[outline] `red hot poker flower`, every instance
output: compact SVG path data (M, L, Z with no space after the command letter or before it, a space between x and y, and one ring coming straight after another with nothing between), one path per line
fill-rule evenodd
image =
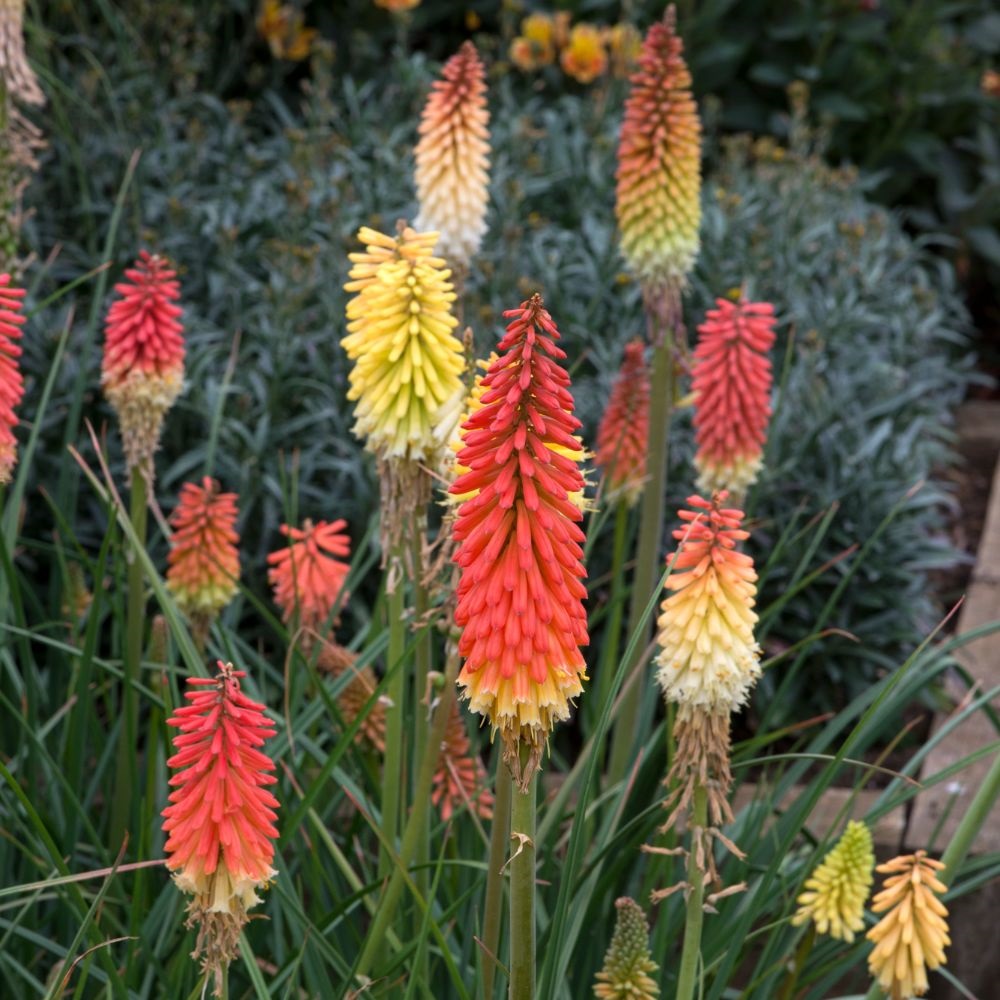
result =
M506 756L516 779L526 785L554 723L569 716L569 701L581 692L585 666L579 647L588 642L584 600L581 512L569 497L584 487L578 464L557 449L579 452L569 376L559 363L566 355L555 343L560 334L538 295L503 315L512 319L497 348L500 355L483 378L482 406L468 417L461 428L464 445L456 461L467 470L450 487L451 494L473 494L460 505L453 531L458 547L455 558L461 570L455 619L462 630L459 649L465 661L458 680L473 710L487 716L504 741ZM528 742L532 754L526 769L519 765L519 742Z
M650 387L649 375L644 356L643 340L636 338L626 345L623 362L598 429L597 440L596 464L605 470L607 493L614 502L621 498L631 508L641 495L645 481Z
M116 284L115 291L120 297L110 307L106 322L104 354L102 364L102 384L106 396L118 414L129 471L138 468L150 481L152 473L152 456L158 446L163 417L182 390L184 347L179 305L180 287L175 274L164 258L142 251L133 268L125 272L126 281Z
M219 996L224 969L237 953L239 935L248 918L246 911L259 901L256 890L267 886L277 873L272 869L277 801L267 787L275 783L273 762L258 748L276 733L262 706L242 693L239 680L246 674L220 661L215 679L188 678L187 705L177 709L167 723L180 731L172 740L176 752L166 763L178 772L171 777L169 804L163 811L167 861L178 888L194 896L188 908L188 925L200 927L194 956L201 955L204 969L216 975L216 992Z
M442 819L447 822L456 810L461 810L467 806L484 819L491 819L493 814L493 796L489 789L489 780L481 759L471 751L471 745L457 701L454 701L442 745L438 768L435 775L431 798L432 803L439 808Z
M18 422L15 410L23 397L24 389L19 360L22 350L17 342L21 336L21 326L26 321L20 312L25 294L25 290L12 287L10 274L0 274L0 485L10 482L17 457L17 445L14 430Z
M349 567L344 560L349 558L350 548L349 539L344 530L348 524L343 520L313 522L307 518L300 530L283 524L280 530L289 540L288 546L268 554L268 578L273 588L275 603L281 608L283 621L289 622L298 611L300 624L306 630L318 631L324 627L342 591Z
M696 465L699 470L698 488L705 493L726 489L740 496L756 480L761 464L771 410L772 367L766 353L774 344L775 309L771 304L717 299L717 308L708 312L705 321L698 327L699 339L695 349L692 387L695 395Z

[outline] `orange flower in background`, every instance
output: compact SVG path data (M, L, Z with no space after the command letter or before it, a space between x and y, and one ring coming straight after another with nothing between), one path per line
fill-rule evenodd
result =
M17 442L14 433L18 420L15 410L23 398L24 390L23 378L20 371L21 348L17 342L22 336L21 327L26 320L21 314L25 290L12 287L10 274L0 274L0 484L9 483L17 460Z
M394 12L404 12L414 9L419 6L421 0L374 0L375 5L380 8Z
M642 340L637 338L626 344L621 370L613 386L609 400L598 429L595 463L604 470L606 492L612 501L622 499L631 508L641 495L645 481L650 384Z
M443 821L449 820L455 811L471 807L481 819L491 819L493 814L493 797L489 787L489 779L480 757L471 752L471 745L457 701L453 703L442 746L438 767L435 774L431 797L432 804L438 807Z
M289 541L289 545L267 555L268 579L273 589L275 602L282 611L282 619L287 623L298 613L300 627L317 632L325 626L340 595L349 570L350 545L345 529L347 525L343 519L330 522L306 519L301 529L282 524L280 531Z
M525 785L539 762L542 747L555 722L568 717L570 701L581 692L586 667L579 647L588 642L583 583L581 512L569 496L584 487L578 463L555 449L579 450L569 376L559 363L566 355L555 343L560 334L537 294L503 315L511 320L497 348L500 355L483 378L482 406L468 417L462 428L464 446L456 461L469 470L458 477L449 490L455 495L472 494L459 508L453 534L458 546L455 559L461 571L455 620L462 630L458 648L465 661L458 680L471 709L487 717L503 739L506 758L516 779ZM531 747L530 761L521 769L518 750L522 741Z
M242 693L239 680L247 675L220 661L215 679L188 678L185 706L177 708L167 723L180 731L172 740L176 752L166 763L176 772L170 779L169 804L163 811L167 864L179 889L194 896L188 907L188 926L199 926L194 957L201 956L204 970L215 974L216 995L221 995L224 970L237 953L239 936L248 919L246 911L260 901L256 890L266 887L276 874L273 866L277 801L267 787L275 783L273 762L259 748L276 733L262 706Z
M315 29L304 28L304 17L302 11L289 4L282 4L275 0L263 0L256 23L257 33L267 42L273 57L293 61L301 61L309 56L318 33Z
M654 23L646 35L626 103L618 150L616 206L623 255L647 293L665 290L679 291L686 282L699 248L701 165L701 127L691 89L691 77L683 57L683 42L675 31L675 17L672 5L661 22Z
M936 876L945 868L942 863L926 856L926 851L920 850L911 855L900 856L876 867L876 871L890 876L885 880L883 890L873 897L871 908L873 912L886 914L867 932L867 938L876 944L868 959L869 969L882 989L894 1000L906 1000L926 994L929 988L927 972L946 964L945 947L951 944L947 920L948 910L937 897L948 889Z
M488 199L489 139L485 73L483 64L473 43L468 40L444 65L441 79L435 81L424 108L419 128L420 139L415 150L416 165L415 178L420 211L413 226L418 231L436 231L440 236L435 250L452 264L466 268L480 247L485 230Z
M567 45L560 54L560 64L566 73L582 84L589 84L607 70L608 58L601 32L597 27L589 24L577 24L572 28Z
M980 81L980 88L983 94L989 97L1000 98L1000 71L989 68L983 71Z
M27 60L24 43L23 26L24 0L0 0L0 82L7 93L21 103L36 105L44 104L45 99L35 74Z
M129 472L138 469L151 483L153 470L152 457L158 445L163 419L182 389L185 352L179 306L180 287L175 273L164 258L142 251L134 266L125 272L126 281L117 284L114 291L121 297L110 306L106 322L101 382L105 395L118 415Z
M775 309L769 303L733 302L720 298L698 328L699 338L695 349L692 388L695 398L694 423L697 447L695 463L699 471L698 487L707 494L723 488L741 495L756 479L762 464L763 449L771 412L772 365L766 354L774 344Z
M169 519L173 529L168 556L167 584L179 606L191 620L197 637L203 641L213 620L237 593L240 568L236 523L238 515L236 493L222 493L218 482L206 476L200 485L191 482L183 484L177 506Z
M519 69L526 71L533 71L554 61L556 52L555 25L552 17L548 14L536 13L522 19L521 32L511 43L510 58Z

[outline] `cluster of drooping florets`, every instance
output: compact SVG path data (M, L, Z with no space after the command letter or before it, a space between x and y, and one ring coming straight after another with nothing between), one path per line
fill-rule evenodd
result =
M457 811L468 808L485 820L493 816L493 796L489 788L489 780L481 759L472 750L464 719L457 701L453 701L446 727L437 769L434 776L431 801L439 809L442 819L446 821Z

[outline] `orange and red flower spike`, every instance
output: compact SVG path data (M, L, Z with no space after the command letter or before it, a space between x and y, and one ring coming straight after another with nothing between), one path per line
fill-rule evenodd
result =
M604 470L606 494L611 502L624 501L630 508L639 500L645 483L649 417L650 383L648 368L645 360L643 340L636 338L626 345L623 362L598 429L595 463Z
M437 806L444 821L449 820L455 811L468 807L483 819L491 819L493 814L493 796L489 789L489 780L481 759L471 751L471 745L457 701L454 701L442 743L441 752L431 795L432 804Z
M691 88L691 77L683 57L683 43L675 30L674 8L669 7L663 21L652 24L643 43L638 69L632 76L618 148L616 213L621 234L621 251L649 297L667 291L676 295L683 287L699 250L701 168L701 126Z
M485 70L473 42L465 41L457 53L447 61L427 100L419 127L420 139L415 149L416 165L415 177L420 211L413 227L419 231L435 231L440 234L436 250L451 264L465 270L480 247L486 228L485 220L488 201L489 138Z
M454 495L472 494L460 506L452 533L458 545L455 559L461 571L455 620L462 630L458 651L466 659L458 679L472 710L484 715L501 735L513 777L525 787L541 756L542 747L555 722L568 717L570 701L581 692L586 667L579 647L588 643L583 580L581 511L569 497L584 487L579 465L557 449L579 452L569 376L559 363L566 355L555 343L560 334L537 294L503 315L511 320L497 348L500 355L483 378L482 405L463 422L463 447L456 461L467 470L449 488ZM529 747L529 760L521 767L520 744Z
M697 447L695 463L699 471L698 488L706 493L726 489L740 496L755 481L760 470L771 410L772 365L766 354L774 344L775 310L770 303L734 302L719 298L698 329L699 339L695 349L692 388L695 398L694 423Z
M7 274L0 274L0 484L9 483L17 460L17 442L14 433L18 420L15 410L23 397L24 387L20 366L21 348L17 342L22 336L21 327L26 320L21 314L25 291L11 286L11 277Z
M154 452L158 447L163 418L183 388L184 345L179 305L180 287L175 273L164 258L142 251L134 266L125 272L126 280L114 286L119 297L110 307L106 322L101 382L106 396L118 415L129 473L138 468L148 482L152 481Z
M315 632L322 630L327 623L331 612L341 595L349 567L350 542L345 531L346 521L339 519L331 522L306 519L301 529L282 524L280 531L289 541L289 545L267 555L269 581L273 589L275 602L282 611L282 618L287 624L298 613L300 626L305 630Z
M236 525L238 514L236 493L222 493L218 482L206 476L201 484L185 483L182 487L178 503L169 520L173 529L168 556L167 584L182 611L190 617L197 639L203 641L213 620L238 592L240 565Z
M220 995L225 969L238 952L239 936L248 919L247 910L260 901L255 890L266 888L276 874L273 868L276 810L279 804L267 787L275 783L273 762L259 749L276 731L264 714L264 706L248 698L240 689L240 680L246 674L220 661L215 679L188 678L187 704L177 709L167 723L180 731L172 740L176 752L166 763L177 772L170 779L169 805L163 810L167 862L179 890L192 894L187 925L199 927L194 957L201 957L204 970L215 975L216 995Z

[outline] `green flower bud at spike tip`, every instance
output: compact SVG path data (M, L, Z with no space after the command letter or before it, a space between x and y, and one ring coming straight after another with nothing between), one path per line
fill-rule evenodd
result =
M798 898L799 908L791 921L795 925L802 925L812 918L819 933L850 943L864 927L863 911L873 880L874 857L871 834L863 822L851 821L839 841L805 882L805 890Z
M606 955L603 969L596 974L594 996L603 1000L652 1000L659 997L659 988L650 975L658 970L658 966L651 958L649 946L649 930L643 909L630 897L621 897L615 903L618 913L612 940Z

